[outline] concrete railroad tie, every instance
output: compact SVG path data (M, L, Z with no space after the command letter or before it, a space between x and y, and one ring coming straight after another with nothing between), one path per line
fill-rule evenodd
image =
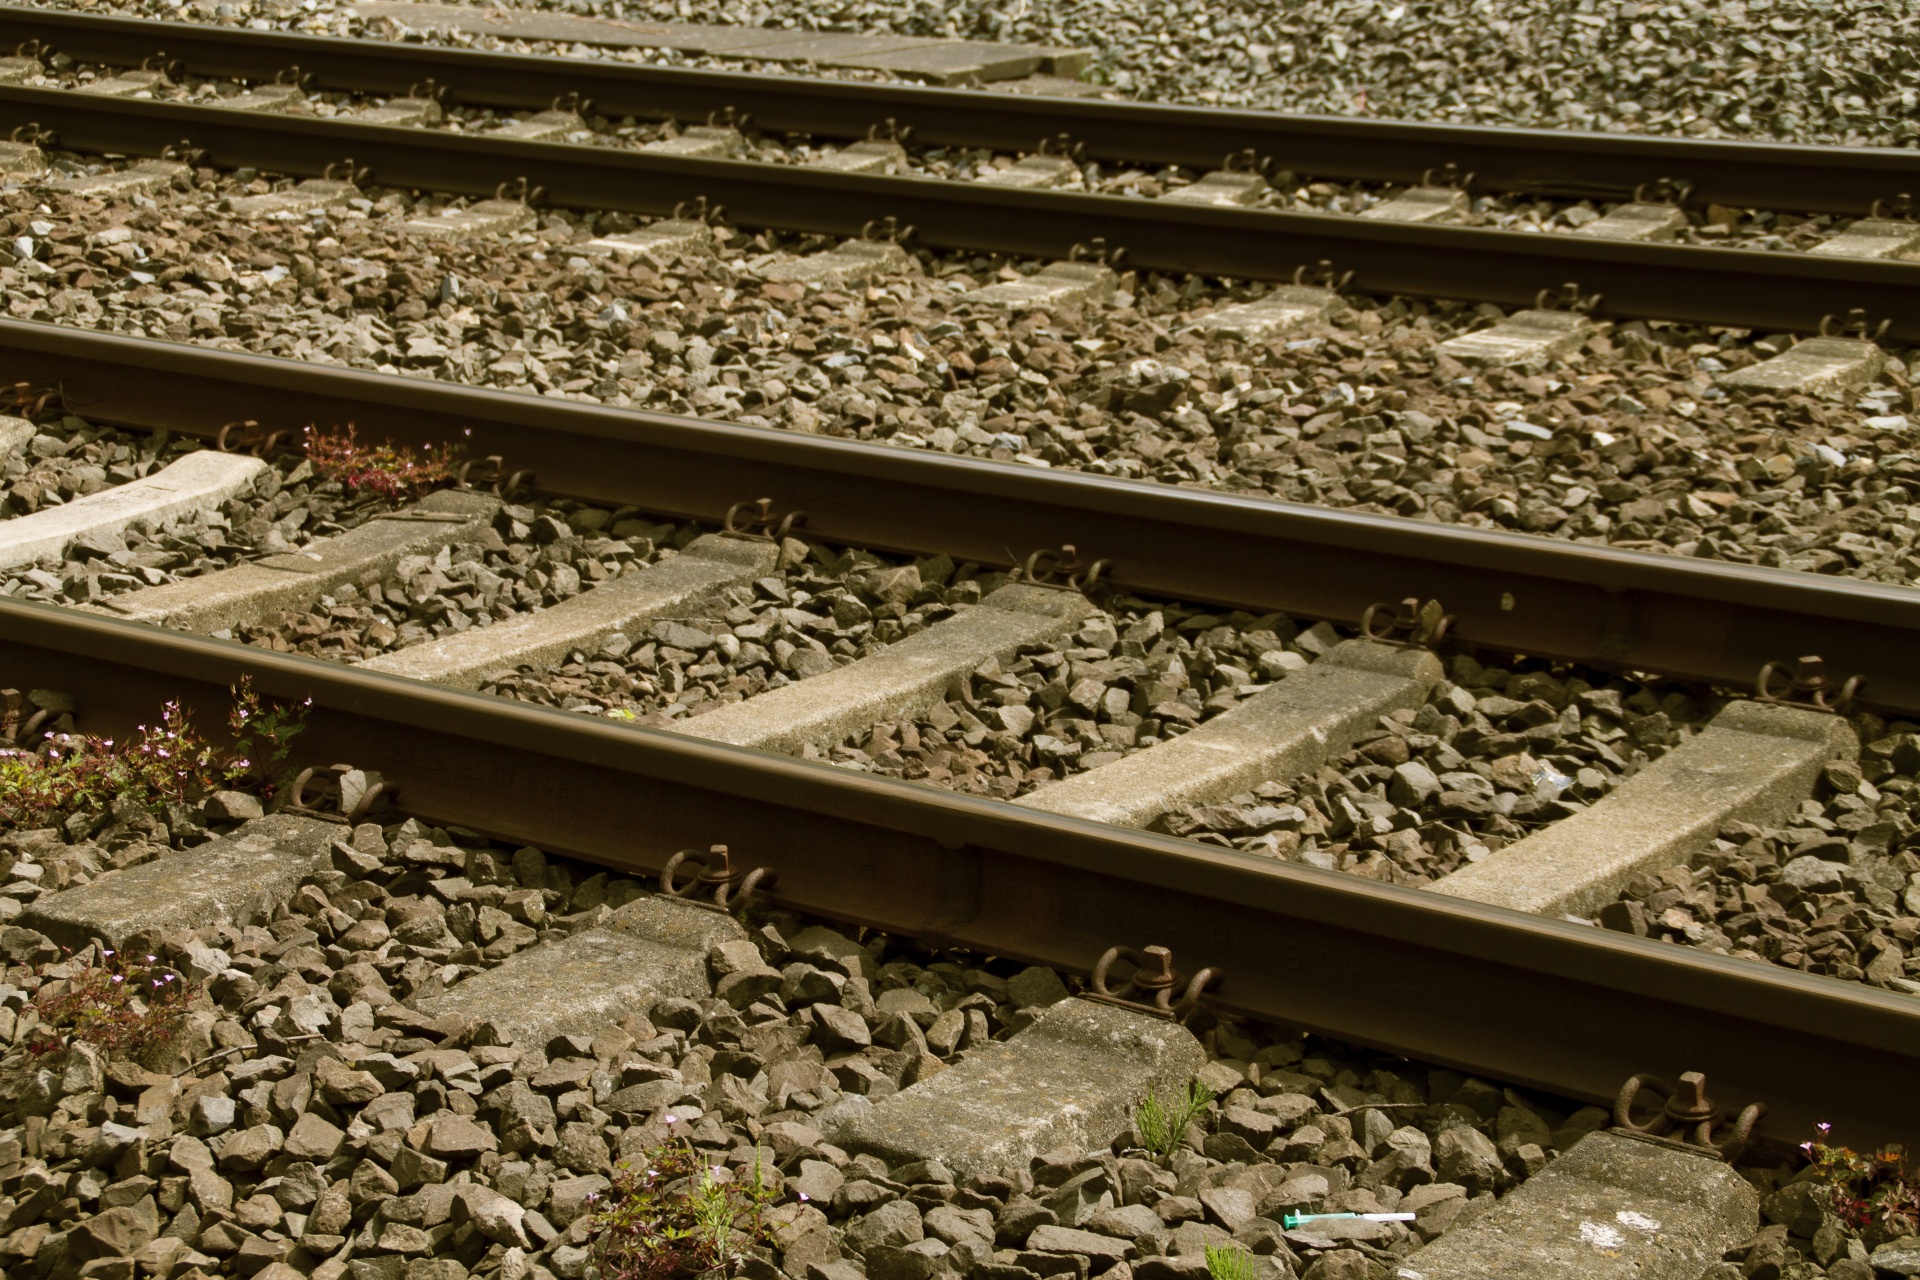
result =
M312 542L300 550L266 557L193 578L122 594L89 607L130 619L203 634L233 627L254 625L283 611L305 609L341 585L381 578L408 555L431 554L472 534L500 505L496 498L469 491L447 490L431 494L413 506L367 522L347 532Z
M545 667L560 663L571 650L594 651L616 632L629 632L667 617L683 616L728 586L749 582L773 572L779 548L770 542L704 534L677 556L614 578L551 607L375 657L356 665L369 670L457 688L477 688L491 678L523 666Z
M1304 777L1340 753L1394 710L1418 708L1443 673L1439 660L1426 650L1393 648L1364 641L1345 641L1315 663L1172 740L1039 789L1016 803L1036 810L1132 827L1145 827L1177 807L1211 803L1270 779Z
M1588 916L1612 900L1633 876L1685 864L1731 820L1767 825L1781 820L1806 798L1827 762L1858 757L1858 740L1844 719L1833 714L1742 700L1725 706L1704 730L1621 783L1600 802L1430 884L1432 891L1531 912Z
M999 589L974 606L857 662L672 725L676 732L725 743L793 755L808 745L823 749L885 720L923 715L949 688L990 658L1006 662L1024 645L1048 643L1077 629L1096 607L1077 592L1016 583Z
M0 521L0 569L30 563L47 556L59 556L77 539L92 534L119 534L136 523L158 528L197 512L211 510L249 488L267 468L263 460L208 449L187 454L153 475L27 515Z

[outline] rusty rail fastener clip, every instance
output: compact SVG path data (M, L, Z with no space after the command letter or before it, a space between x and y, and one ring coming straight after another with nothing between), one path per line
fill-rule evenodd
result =
M297 776L288 795L287 812L301 816L343 823L350 826L357 825L384 799L390 799L394 792L377 772L360 770L349 764L308 767ZM306 790L318 786L319 793L310 802Z
M1117 946L1108 949L1097 961L1091 976L1091 990L1085 998L1183 1022L1195 1009L1204 990L1223 981L1224 973L1215 967L1202 968L1188 980L1173 968L1170 949L1155 945L1141 950ZM1123 960L1135 966L1133 972L1118 989L1111 988L1108 977L1115 962Z
M1010 580L1028 585L1088 594L1097 586L1111 569L1111 561L1102 559L1087 563L1082 560L1074 544L1066 544L1057 550L1044 549L1033 552L1010 574ZM1015 558L1009 550L1008 559Z
M1361 621L1361 631L1365 638L1376 643L1404 646L1435 647L1444 642L1450 634L1455 621L1454 615L1446 614L1437 599L1423 602L1410 596L1396 605L1389 602L1379 602L1367 607Z
M782 542L794 528L804 524L807 517L805 511L793 511L782 515L773 511L773 499L762 498L757 500L737 502L729 507L723 518L721 531L728 536L758 541Z
M1864 677L1854 675L1836 687L1832 678L1825 672L1823 659L1816 654L1798 658L1792 665L1771 661L1762 668L1756 680L1755 697L1758 701L1844 715L1849 711L1864 682Z
M704 856L696 850L681 850L669 859L661 873L661 886L663 895L692 905L727 914L736 914L745 909L754 896L772 883L773 875L765 867L742 872L732 868L728 846L716 843ZM702 859L702 869L683 884L678 882L678 871L690 859Z
M1763 1102L1749 1105L1729 1122L1724 1111L1707 1095L1704 1073L1688 1071L1679 1077L1677 1090L1654 1075L1643 1073L1632 1076L1624 1084L1613 1107L1614 1132L1731 1162L1747 1147L1756 1124L1767 1110ZM1632 1119L1632 1106L1644 1089L1664 1098L1661 1109L1644 1122Z

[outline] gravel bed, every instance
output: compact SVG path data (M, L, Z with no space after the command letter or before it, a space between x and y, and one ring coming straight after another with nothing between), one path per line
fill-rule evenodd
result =
M1719 9L1682 3L1602 5L1590 0L1535 0L1502 6L1496 17L1467 0L1420 4L1333 0L1285 6L1261 0L1143 10L1094 0L843 5L819 0L777 6L647 0L641 2L525 6L638 20L710 22L1079 46L1099 51L1090 78L1145 100L1436 121L1910 147L1920 135L1911 111L1920 98L1920 66L1900 51L1914 6L1853 0L1749 0ZM736 70L789 71L778 65L681 56L667 51L621 51L407 31L385 20L363 23L332 0L296 6L283 0L142 1L110 5L114 11L219 23ZM57 0L51 8L95 7Z
M933 1165L894 1166L832 1147L813 1120L849 1093L879 1099L1011 1034L1080 984L1055 972L771 913L756 917L752 944L714 949L712 979L765 968L782 982L730 985L730 998L668 999L592 1036L517 1045L492 1023L436 1022L408 1008L525 949L595 924L648 889L635 880L414 820L357 826L326 870L264 916L133 940L164 970L198 987L179 1036L135 1063L82 1046L46 1059L26 1055L39 1018L30 1009L96 955L66 957L43 936L12 924L0 929L0 1172L17 1195L0 1248L13 1274L44 1277L92 1257L131 1257L158 1273L251 1274L265 1267L370 1280L400 1259L408 1274L578 1280L588 1264L591 1211L614 1169L676 1133L707 1160L747 1177L756 1159L777 1191L774 1240L757 1273L793 1277L914 1239L958 1275L1012 1263L1035 1228L1060 1223L1133 1245L1141 1267L1160 1256L1194 1265L1207 1244L1236 1242L1254 1254L1257 1277L1359 1278L1479 1215L1494 1200L1606 1120L1605 1112L1309 1037L1202 1015L1193 1023L1210 1056L1201 1078L1218 1094L1169 1159L1153 1158L1126 1132L1108 1150L1051 1152L1015 1177L955 1181ZM0 834L5 916L37 897L206 840L260 809L250 795L222 793L156 818L128 810L55 829ZM1807 1189L1789 1168L1752 1167L1773 1224L1728 1256L1738 1261L1766 1249L1810 1266L1866 1256L1866 1244L1815 1221L1803 1234ZM1321 1254L1283 1236L1281 1211L1393 1211L1418 1213ZM633 1086L665 1080L684 1086L672 1100Z
M1796 817L1775 828L1733 824L1691 866L1635 880L1596 919L1604 927L1920 996L1920 816L1914 809L1920 765L1920 724L1902 720L1887 724L1861 718L1863 749L1860 764L1834 763L1825 770L1817 798L1805 801Z
M44 557L36 563L0 569L0 596L60 603L95 601L125 592L196 576L264 556L286 552L353 527L385 507L375 500L349 498L338 483L318 479L304 457L280 456L245 495L228 500L213 510L157 529L134 527L121 534L94 534L78 540L63 557ZM201 447L197 442L114 430L54 408L35 416L36 433L23 449L0 459L0 519L25 515L145 477Z
M177 1042L141 1063L107 1061L89 1047L40 1063L22 1052L36 1021L24 1005L79 967L36 933L12 925L0 933L10 997L0 1018L0 1087L15 1164L44 1169L54 1192L11 1219L0 1252L44 1275L65 1249L161 1250L208 1273L284 1261L304 1273L351 1248L353 1276L392 1252L440 1258L438 1276L581 1274L589 1203L615 1165L677 1130L708 1158L746 1172L758 1152L780 1193L778 1261L787 1275L906 1236L938 1238L955 1270L1007 1261L1035 1227L1055 1222L1134 1242L1143 1257L1197 1255L1206 1244L1236 1240L1263 1258L1266 1277L1310 1267L1272 1219L1282 1207L1374 1212L1405 1204L1421 1215L1351 1246L1360 1258L1385 1262L1463 1222L1604 1119L1603 1113L1391 1058L1208 1017L1195 1024L1211 1054L1203 1077L1220 1096L1170 1160L1147 1159L1129 1133L1109 1151L1052 1153L1022 1177L954 1184L934 1169L903 1169L834 1149L809 1121L848 1093L877 1099L1015 1031L1079 984L1052 972L865 933L854 938L780 912L760 918L754 946L715 949L714 979L757 965L781 971L783 984L736 987L736 999L669 1000L591 1038L508 1045L493 1025L437 1024L408 1008L523 949L604 920L610 909L647 892L637 881L412 820L354 829L350 851L266 917L136 940L201 992ZM225 829L258 804L225 792L157 829L146 815L85 827L4 835L11 908L57 886L77 885ZM687 1086L671 1108L623 1104L622 1087L667 1078ZM142 1152L105 1172L86 1153L139 1120L149 1131L117 1146ZM417 1144L398 1140L420 1120L432 1136Z
M1573 360L1540 371L1470 370L1432 350L1435 343L1500 315L1494 307L1362 298L1328 333L1253 345L1184 330L1209 309L1258 296L1262 286L1151 274L1123 276L1116 305L1088 314L981 315L964 304L965 291L1036 264L917 252L917 270L873 287L823 292L759 277L768 265L828 240L721 232L721 254L657 269L570 254L570 243L632 227L631 219L546 211L539 231L457 245L421 243L397 227L413 200L393 191L339 214L237 227L220 209L224 198L270 189L262 178L201 172L202 191L113 203L12 193L8 235L27 234L50 260L0 265L11 314L286 356L999 458L1743 562L1905 583L1920 569L1920 465L1913 452L1907 365L1898 350L1877 382L1838 402L1729 395L1712 378L1784 350L1792 337L1631 321L1599 332Z
M1795 252L1807 250L1852 226L1853 217L1713 206L1691 210L1672 238L1679 244ZM1533 233L1573 233L1618 207L1619 203L1476 192L1458 225ZM1333 214L1360 214L1398 195L1403 188L1384 183L1319 180L1288 171L1273 174L1273 187L1245 207ZM1121 160L1084 161L1059 184L1059 189L1138 198L1157 198L1193 184L1204 172L1179 166L1134 167ZM908 145L902 171L923 178L970 181L1013 165L1021 154L979 149L930 148ZM581 127L560 137L569 144L634 150L677 133L674 126L657 122L601 116L589 110L581 115ZM815 139L801 134L772 135L749 129L739 158L762 163L804 165L843 146L844 140ZM152 91L155 101L214 104L251 87L248 81L186 77ZM446 106L442 121L420 127L446 132L485 134L509 120L526 120L531 114L456 105ZM388 100L377 96L322 92L310 94L291 114L345 119ZM25 82L40 87L77 88L115 73L117 68L75 64L56 54L46 76Z

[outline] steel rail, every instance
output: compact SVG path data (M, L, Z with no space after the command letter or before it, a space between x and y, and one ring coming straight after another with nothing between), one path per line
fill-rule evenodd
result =
M36 39L84 62L134 66L159 53L199 75L266 80L294 66L328 89L397 95L430 78L461 103L539 110L570 91L591 99L606 115L700 119L729 107L751 114L760 129L854 138L890 119L913 129L916 143L1026 151L1064 132L1095 157L1208 169L1247 149L1283 168L1312 176L1382 182L1416 182L1426 170L1454 163L1483 189L1587 198L1628 199L1638 185L1669 177L1690 184L1689 201L1813 212L1866 213L1875 201L1920 188L1920 150L1732 142L1554 130L1430 124L1224 109L1068 99L669 68L435 47L0 6L0 48Z
M1920 340L1920 273L1909 264L1394 223L1342 216L1217 208L1147 200L653 154L644 151L534 142L200 106L106 98L69 91L0 86L0 130L31 123L56 132L60 145L82 151L155 155L187 139L220 166L254 166L293 176L319 175L349 157L385 185L490 196L504 183L523 178L555 205L660 215L702 197L742 224L851 236L890 216L928 244L1061 258L1096 240L1126 250L1128 266L1238 278L1288 279L1304 266L1323 262L1354 273L1355 289L1525 305L1568 282L1602 298L1602 314L1803 331L1855 310L1888 322L1893 339Z
M89 732L123 733L174 698L217 722L227 687L244 675L268 697L313 700L302 758L379 770L409 812L629 871L657 873L676 849L726 842L741 869L768 868L776 901L797 910L1085 974L1109 945L1168 945L1188 973L1205 964L1224 968L1223 1004L1245 1013L1579 1098L1605 1100L1635 1071L1705 1070L1725 1102L1766 1101L1770 1133L1795 1140L1820 1119L1839 1124L1852 1142L1906 1140L1920 1123L1920 1002L1885 991L1151 834L1047 815L967 795L595 720L544 707L422 685L342 666L45 606L0 600L0 674L9 684L74 692Z
M1819 653L1835 677L1864 676L1865 702L1902 715L1920 712L1920 590L1330 509L1264 498L1125 480L367 372L13 320L0 320L0 382L60 387L71 411L97 421L211 437L226 423L253 419L269 430L345 423L417 448L463 438L474 455L504 455L508 469L532 468L543 491L709 521L736 502L770 496L780 512L806 511L809 534L855 545L1005 564L1034 550L1066 544L1113 563L1112 580L1128 589L1191 601L1355 622L1374 602L1436 597L1456 617L1455 636L1486 648L1749 687L1765 662Z

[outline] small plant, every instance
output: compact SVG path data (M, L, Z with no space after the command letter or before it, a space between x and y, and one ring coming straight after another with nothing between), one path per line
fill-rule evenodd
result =
M349 493L372 493L394 504L452 482L462 451L452 443L433 446L418 454L411 447L388 444L368 445L358 441L355 427L351 424L343 431L322 431L310 425L304 432L305 451L316 472L326 479L339 481Z
M757 1161L750 1184L724 1179L687 1143L670 1140L617 1167L610 1189L596 1197L589 1228L595 1264L602 1280L686 1280L712 1272L730 1273L753 1246L767 1243L771 1235L763 1214L777 1194L763 1181Z
M215 747L200 734L178 702L165 704L159 725L141 725L127 741L76 734L52 737L38 750L0 749L0 828L49 826L71 813L104 811L118 799L129 798L148 810L196 800L215 790L248 787L271 795L273 779L283 768L294 737L304 729L304 707L264 706L245 677L233 688L229 727L234 739L230 747Z
M1188 1126L1204 1114L1214 1095L1210 1088L1197 1079L1189 1083L1185 1092L1164 1103L1151 1090L1135 1112L1135 1127L1146 1149L1163 1158L1170 1156L1180 1143Z
M1801 1144L1818 1181L1824 1185L1830 1210L1856 1232L1878 1227L1892 1238L1920 1233L1920 1170L1908 1166L1904 1149L1896 1145L1885 1147L1866 1157L1847 1147L1828 1143L1832 1125L1817 1124L1818 1139Z
M1210 1280L1255 1280L1256 1268L1253 1255L1245 1249L1231 1245L1220 1245L1209 1243L1204 1248L1206 1264Z
M175 974L157 967L155 955L132 959L110 950L101 950L99 961L86 963L60 983L49 984L32 1002L41 1024L27 1042L28 1052L36 1057L62 1051L78 1040L93 1044L112 1057L137 1057L170 1041L196 990Z

